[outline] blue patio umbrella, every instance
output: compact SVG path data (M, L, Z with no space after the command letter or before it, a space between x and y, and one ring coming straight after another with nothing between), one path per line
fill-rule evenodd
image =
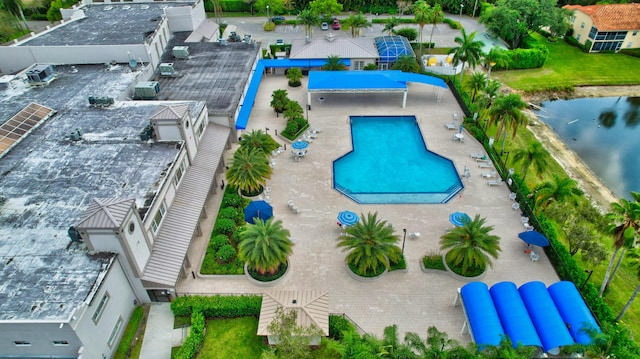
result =
M271 205L265 201L259 200L261 201L253 201L246 207L244 211L245 221L249 223L254 224L254 219L259 218L265 221L273 216L273 209Z
M462 226L466 223L471 222L471 218L466 213L462 212L454 212L450 214L449 221L455 226L461 227Z
M461 134L463 130L463 126L462 123L459 127L459 133Z
M545 236L540 233L536 231L524 231L526 232L519 233L518 236L521 239L526 243L542 247L551 245L549 241Z
M351 211L343 211L339 213L337 218L340 223L344 225L350 226L353 225L359 221L359 218L357 214Z
M299 140L294 142L291 145L292 148L296 150L302 150L308 148L308 142Z

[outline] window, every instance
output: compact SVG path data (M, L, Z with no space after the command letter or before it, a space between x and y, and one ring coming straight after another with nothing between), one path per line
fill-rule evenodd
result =
M153 220L152 225L152 229L154 233L157 232L158 229L166 212L166 208L164 204L161 204L160 208L159 209L156 213Z
M15 346L31 346L31 343L27 341L14 341Z
M633 43L632 42L628 42L627 44L627 48L631 48Z
M68 346L69 344L69 342L64 340L60 340L58 341L54 341L51 343L55 346Z
M108 342L109 347L110 347L114 344L115 340L117 337L120 329L123 323L123 321L122 317L119 317L110 335L107 344Z
M576 38L576 40L578 40L579 41L581 37L581 36L579 33Z
M633 31L632 35L635 36L637 35L638 31Z
M593 27L590 30L589 34L589 38L594 39L596 39L597 34L598 32L597 33L597 28Z
M576 17L575 16L571 16L570 21L572 24L575 22Z
M585 27L585 23L583 21L581 24L581 28L584 28Z
M186 168L185 162L184 158L176 170L176 172L173 178L173 182L176 187L178 186L185 171L185 166Z
M134 222L130 222L128 228L129 233L132 234L133 234L133 233L135 229L135 224Z
M203 120L202 120L196 132L198 137L200 138L202 135L206 126L206 122Z
M100 318L102 313L103 313L107 303L108 303L110 297L108 293L105 293L101 300L97 306L95 311L92 317L92 320L97 323Z
M364 66L364 62L363 60L353 61L354 66L353 70L363 70Z

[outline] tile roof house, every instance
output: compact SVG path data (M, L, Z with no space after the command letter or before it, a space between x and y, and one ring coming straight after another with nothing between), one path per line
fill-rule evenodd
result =
M640 48L640 4L634 3L629 4L609 4L582 6L580 5L567 5L562 8L574 11L571 17L571 26L574 31L573 36L580 44L587 45L589 52L612 51L618 51L622 49L636 48Z

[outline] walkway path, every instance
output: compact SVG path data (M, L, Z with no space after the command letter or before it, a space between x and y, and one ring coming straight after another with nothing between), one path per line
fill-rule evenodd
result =
M174 321L174 317L169 303L152 303L150 309L149 316L147 321L145 333L140 354L139 359L171 359L172 336Z

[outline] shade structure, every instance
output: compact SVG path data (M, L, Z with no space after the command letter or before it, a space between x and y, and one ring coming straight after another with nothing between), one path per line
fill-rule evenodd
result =
M293 149L300 150L307 149L309 144L305 141L301 141L299 140L292 143L291 146Z
M246 222L254 224L254 218L259 218L264 221L267 220L273 216L273 210L272 206L268 203L264 201L260 200L261 201L253 201L245 208L244 213Z
M566 325L577 344L591 345L592 339L590 331L597 333L601 332L598 324L581 296L574 283L566 281L561 281L549 286L548 291Z
M524 231L526 232L519 233L518 236L521 239L526 243L534 245L543 247L545 246L549 246L550 244L549 240L543 235L540 233L536 231Z
M500 282L493 285L489 291L504 330L511 340L514 348L520 345L542 347L542 344L518 290L514 282Z
M471 222L471 218L466 213L462 212L454 212L450 214L449 220L454 226L458 226L458 227L462 226L467 223Z
M344 225L350 226L353 225L359 221L359 218L357 214L351 211L343 211L339 213L337 218L340 223Z
M480 282L472 282L465 285L460 289L460 293L471 336L480 349L484 349L488 345L498 346L505 333L493 302L487 284Z

